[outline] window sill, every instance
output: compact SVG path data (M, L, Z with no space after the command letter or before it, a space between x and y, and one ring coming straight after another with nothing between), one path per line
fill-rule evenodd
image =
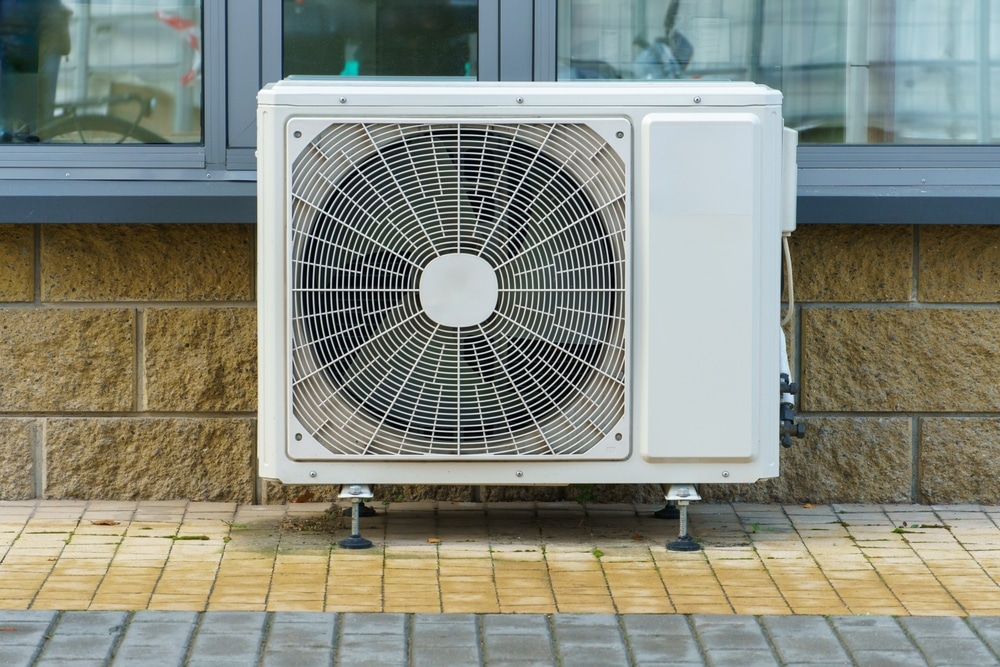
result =
M248 180L226 180L198 182L180 180L162 181L82 180L67 181L15 179L0 181L0 223L253 223L256 219L256 183L251 172Z

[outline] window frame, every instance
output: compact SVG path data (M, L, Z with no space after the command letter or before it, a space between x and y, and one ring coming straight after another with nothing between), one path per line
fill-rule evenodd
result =
M207 222L252 223L256 220L256 94L263 83L281 78L282 4L273 0L203 0L203 145L158 145L119 147L83 146L1 146L0 156L0 223L58 222L126 223ZM1000 145L911 146L903 145L805 145L798 147L798 223L895 224L1000 224ZM480 34L479 80L556 81L556 0L479 0Z
M259 79L259 74L226 66L234 62L229 47L240 48L241 40L226 40L237 3L226 0L203 0L202 13L202 116L203 144L106 146L50 145L4 145L0 149L0 223L56 222L60 223L252 222L255 218L255 165L246 160L246 150L230 151L227 144L229 81L234 74L237 89Z

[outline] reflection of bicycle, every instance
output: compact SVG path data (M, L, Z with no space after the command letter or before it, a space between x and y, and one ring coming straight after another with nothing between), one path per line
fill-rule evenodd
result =
M40 127L35 134L15 133L6 132L0 136L0 143L116 144L129 143L158 144L169 143L167 139L141 126L140 122L151 114L155 100L133 92L123 94L56 104L56 109L62 112ZM97 108L134 104L134 118L127 118L115 115L96 113Z

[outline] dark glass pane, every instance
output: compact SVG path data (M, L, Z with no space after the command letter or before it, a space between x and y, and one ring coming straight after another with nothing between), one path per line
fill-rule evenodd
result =
M283 75L307 75L453 77L476 77L477 69L478 6L477 0L283 0Z

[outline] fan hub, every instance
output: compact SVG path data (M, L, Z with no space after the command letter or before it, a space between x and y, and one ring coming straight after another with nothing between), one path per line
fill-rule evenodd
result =
M419 294L423 310L430 319L441 325L451 327L465 327L481 324L495 311L498 299L498 282L495 270L487 261L476 255L461 253L451 253L436 257L423 269L419 284Z

